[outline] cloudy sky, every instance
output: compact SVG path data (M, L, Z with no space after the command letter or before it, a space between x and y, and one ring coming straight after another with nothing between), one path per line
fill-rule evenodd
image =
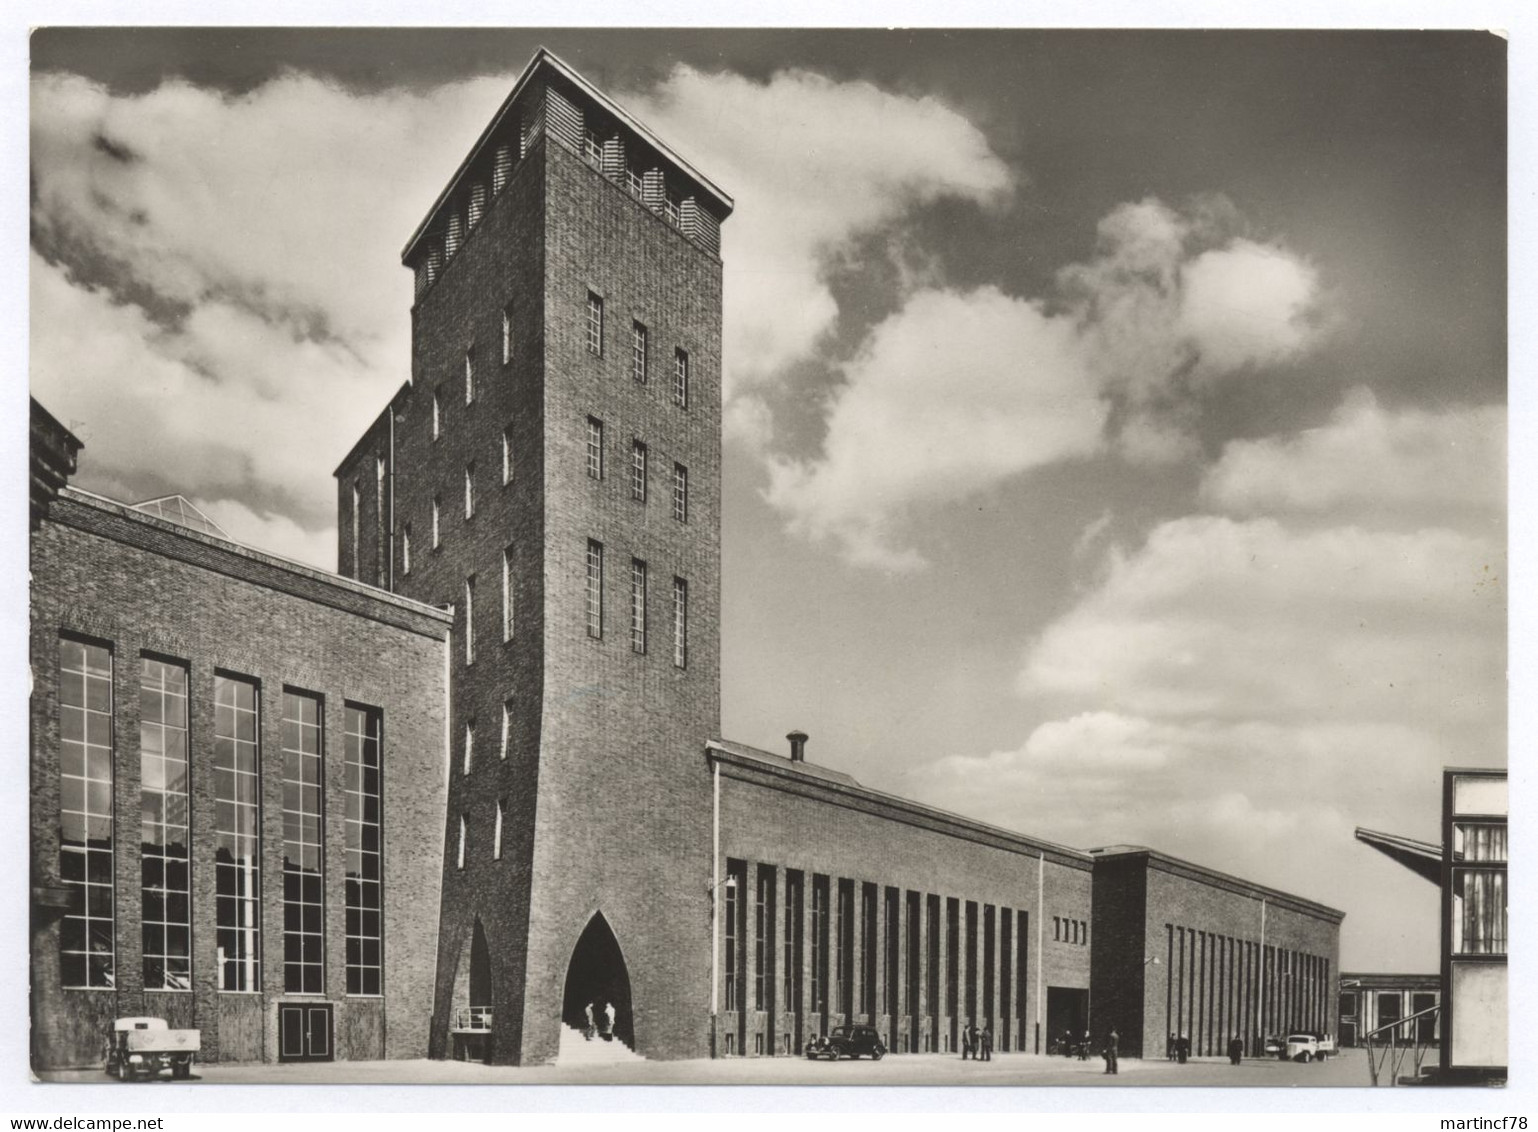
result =
M1435 841L1442 765L1506 763L1506 44L1478 33L391 31L51 31L31 41L31 380L33 392L87 442L79 485L127 501L183 491L244 542L334 568L334 466L407 375L411 283L398 251L537 46L546 44L633 110L738 201L725 230L724 734L778 751L792 726L812 734L808 755L883 788L1076 846L1145 843L1343 908L1345 968L1435 971L1435 890L1351 838L1358 824Z

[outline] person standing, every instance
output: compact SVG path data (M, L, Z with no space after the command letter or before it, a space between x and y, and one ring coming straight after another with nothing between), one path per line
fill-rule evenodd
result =
M966 1060L971 1056L972 1050L971 1027L970 1019L961 1026L961 1056L962 1060Z
M1079 1044L1079 1060L1083 1061L1087 1061L1092 1042L1091 1032L1086 1028L1083 1034L1082 1040Z
M1167 1039L1166 1052L1166 1058L1170 1061L1175 1061L1177 1054L1177 1035L1173 1032L1169 1032Z
M1231 1065L1237 1066L1241 1064L1243 1049L1243 1043L1241 1038L1236 1033L1229 1042L1227 1051Z
M1113 1028L1108 1035L1105 1051L1106 1074L1115 1075L1119 1074L1118 1059L1118 1053L1119 1035Z
M993 1039L990 1026L985 1022L979 1036L981 1051L981 1060L986 1061L991 1061L991 1057L993 1044Z
M1177 1039L1177 1060L1179 1064L1183 1065L1187 1063L1189 1056L1191 1046L1189 1038L1185 1034L1181 1034Z
M594 1003L590 1003L585 1006L585 1011L586 1025L583 1031L583 1035L585 1040L590 1042L593 1038L595 1030Z

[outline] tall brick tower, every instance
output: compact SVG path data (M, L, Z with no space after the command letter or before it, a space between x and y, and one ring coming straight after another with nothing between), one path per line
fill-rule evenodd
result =
M455 607L448 742L451 758L442 908L419 911L441 919L432 1054L479 1048L496 1063L539 1063L555 1055L562 1019L579 1024L588 1002L612 1002L618 1035L648 1057L704 1056L709 1047L711 816L705 742L719 733L721 226L732 200L560 59L541 49L407 244L402 261L416 273L411 379L339 467L339 571L423 601Z

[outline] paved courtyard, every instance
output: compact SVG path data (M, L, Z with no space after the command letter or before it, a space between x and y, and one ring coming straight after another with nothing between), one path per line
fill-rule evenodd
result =
M1184 1066L1161 1060L1122 1060L1118 1076L1105 1075L1099 1059L1083 1062L1025 1054L1003 1054L984 1064L945 1055L891 1055L880 1061L813 1062L788 1058L708 1060L516 1068L447 1061L414 1060L282 1065L209 1065L197 1067L195 1084L441 1084L464 1085L797 1085L921 1086L1228 1087L1365 1087L1370 1083L1364 1051L1350 1049L1338 1057L1307 1065L1249 1058L1236 1068L1223 1059L1196 1059ZM45 1074L49 1081L118 1083L96 1070L77 1070ZM172 1087L169 1081L151 1087Z

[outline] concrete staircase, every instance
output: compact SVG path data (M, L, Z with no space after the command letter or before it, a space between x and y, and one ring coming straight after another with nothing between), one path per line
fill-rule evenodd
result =
M568 1025L562 1024L556 1063L562 1066L632 1063L644 1061L644 1057L637 1054L617 1037L607 1043L595 1034L591 1041L585 1040L580 1030Z

